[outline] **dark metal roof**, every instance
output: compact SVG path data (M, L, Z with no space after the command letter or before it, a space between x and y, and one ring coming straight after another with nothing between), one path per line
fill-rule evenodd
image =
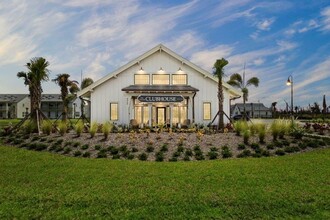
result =
M29 95L25 94L0 94L0 102L16 103L22 100Z
M188 85L130 85L130 86L123 88L122 91L131 92L196 92L200 90Z

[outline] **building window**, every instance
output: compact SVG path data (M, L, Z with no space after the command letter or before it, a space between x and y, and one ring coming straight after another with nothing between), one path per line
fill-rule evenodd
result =
M204 102L203 105L203 120L211 120L211 103L209 102Z
M168 74L154 74L152 75L153 81L153 85L169 85L170 83L170 75Z
M111 121L115 121L118 120L118 103L110 103L110 119Z
M135 118L138 124L144 123L142 124L147 124L149 120L149 107L147 106L135 106Z
M134 84L137 85L149 85L150 83L150 79L149 74L135 74L134 77Z
M172 74L172 85L187 85L187 74Z

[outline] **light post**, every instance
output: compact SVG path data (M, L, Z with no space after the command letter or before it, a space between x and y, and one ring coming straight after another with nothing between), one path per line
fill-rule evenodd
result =
M293 120L293 77L291 74L288 78L287 83L288 86L291 86L291 116Z

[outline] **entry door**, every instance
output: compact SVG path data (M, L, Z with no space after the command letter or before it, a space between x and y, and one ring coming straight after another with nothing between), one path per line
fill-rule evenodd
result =
M166 108L164 107L157 107L157 124L165 124L166 118Z

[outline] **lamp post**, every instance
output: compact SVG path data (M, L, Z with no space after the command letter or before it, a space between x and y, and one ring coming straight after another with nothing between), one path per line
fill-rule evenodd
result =
M291 74L288 78L287 83L288 86L291 86L291 116L293 120L293 77Z

